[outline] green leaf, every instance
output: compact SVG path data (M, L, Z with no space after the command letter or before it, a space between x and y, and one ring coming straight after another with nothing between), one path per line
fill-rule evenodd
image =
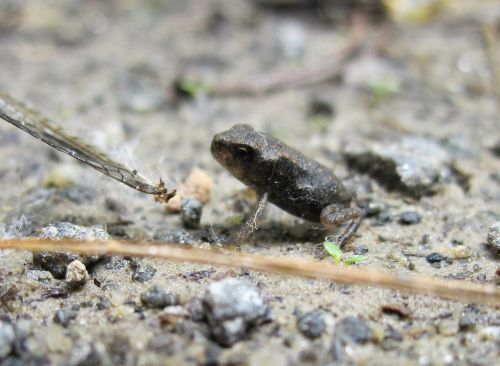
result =
M329 255L333 258L335 264L339 264L342 256L342 252L338 246L332 242L326 240L323 244L324 248Z
M346 265L350 265L360 263L365 261L368 260L368 257L363 255L354 255L344 259L343 262Z
M185 79L181 80L179 85L180 89L187 93L193 97L201 93L207 93L212 89L211 86L201 81L189 79Z

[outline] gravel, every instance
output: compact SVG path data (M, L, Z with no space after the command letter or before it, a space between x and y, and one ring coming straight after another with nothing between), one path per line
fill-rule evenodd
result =
M422 217L418 212L412 211L404 211L406 212L402 212L399 216L399 223L403 224L404 225L411 225L416 224L421 222Z
M178 301L177 296L173 293L171 293L156 285L141 294L140 298L143 305L149 308L163 308L169 306L176 305Z
M269 308L265 303L257 290L248 282L232 278L228 278L210 285L205 294L203 300L203 305L213 339L221 346L228 347L232 345L245 337L251 328L267 320L269 315Z
M336 324L335 331L335 337L345 342L351 342L363 344L368 342L373 339L373 332L363 319L353 316L349 316L342 319Z
M77 288L83 286L89 277L89 275L84 264L78 260L76 260L68 264L65 278L66 284L71 288Z
M78 260L88 267L98 261L102 257L98 255L86 256L81 256L65 252L42 252L33 254L33 258L34 264L42 268L51 272L55 279L65 279L67 267L73 261ZM42 237L57 240L65 239L86 240L107 240L110 238L109 234L105 231L101 225L89 227L85 227L66 222L57 222L47 226L42 229Z
M10 354L13 349L13 343L15 339L15 334L14 327L10 324L4 321L0 321L0 361L5 357Z
M196 199L193 199L182 199L181 204L181 220L185 228L195 229L198 228L200 223L202 212L203 207L200 201Z
M143 268L137 268L132 275L132 279L137 282L144 283L150 281L154 276L156 272L156 270L153 266L149 265L147 265Z
M439 253L435 252L433 252L426 256L426 260L430 263L438 263L446 259L446 257Z
M490 226L487 237L487 242L489 246L492 250L498 254L500 254L500 221L497 221Z
M451 159L447 151L433 140L417 137L406 136L399 140L382 143L374 143L369 146L353 144L346 147L344 154L349 166L363 173L367 173L391 190L399 190L410 196L419 198L424 195L435 193L438 187L452 175L450 167Z
M54 322L61 325L61 326L66 327L69 325L70 321L76 318L78 314L78 312L74 310L70 309L59 309L54 315Z
M319 311L312 311L299 316L297 320L297 326L300 332L305 336L312 339L319 338L324 332L326 328L326 325L323 312Z

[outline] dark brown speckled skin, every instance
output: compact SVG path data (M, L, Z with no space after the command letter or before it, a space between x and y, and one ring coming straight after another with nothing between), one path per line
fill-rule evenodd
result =
M288 146L279 140L262 132L258 132L248 125L240 124L214 136L211 146L211 151L216 160L242 182L255 190L260 194L267 193L269 201L286 211L294 215L313 222L321 222L320 217L323 209L332 204L349 207L352 196L328 168Z

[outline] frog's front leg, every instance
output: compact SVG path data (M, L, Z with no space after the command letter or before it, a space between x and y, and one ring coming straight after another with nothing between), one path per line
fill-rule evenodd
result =
M227 239L223 240L221 244L226 245L233 245L237 247L247 239L252 233L258 229L258 226L262 220L264 216L265 208L267 204L268 200L268 193L257 193L257 203L254 209L244 224L241 225L240 228Z
M354 207L346 207L345 205L331 204L322 209L320 217L320 222L327 227L335 226L349 220L352 220L343 233L336 238L336 244L341 247L353 236L359 227L362 219L364 215L361 209Z

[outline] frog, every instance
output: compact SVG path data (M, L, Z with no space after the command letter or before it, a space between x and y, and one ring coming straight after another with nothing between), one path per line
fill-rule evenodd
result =
M245 241L256 230L263 219L267 202L272 203L290 214L310 222L322 224L328 228L350 221L343 233L333 239L340 248L355 234L361 223L364 213L362 209L352 204L356 196L342 184L340 179L335 176L332 170L267 133L257 131L247 124L236 124L226 131L216 134L212 140L210 150L215 160L241 182L256 192L257 204L247 219L235 233L223 241L224 244L231 244L237 247Z

